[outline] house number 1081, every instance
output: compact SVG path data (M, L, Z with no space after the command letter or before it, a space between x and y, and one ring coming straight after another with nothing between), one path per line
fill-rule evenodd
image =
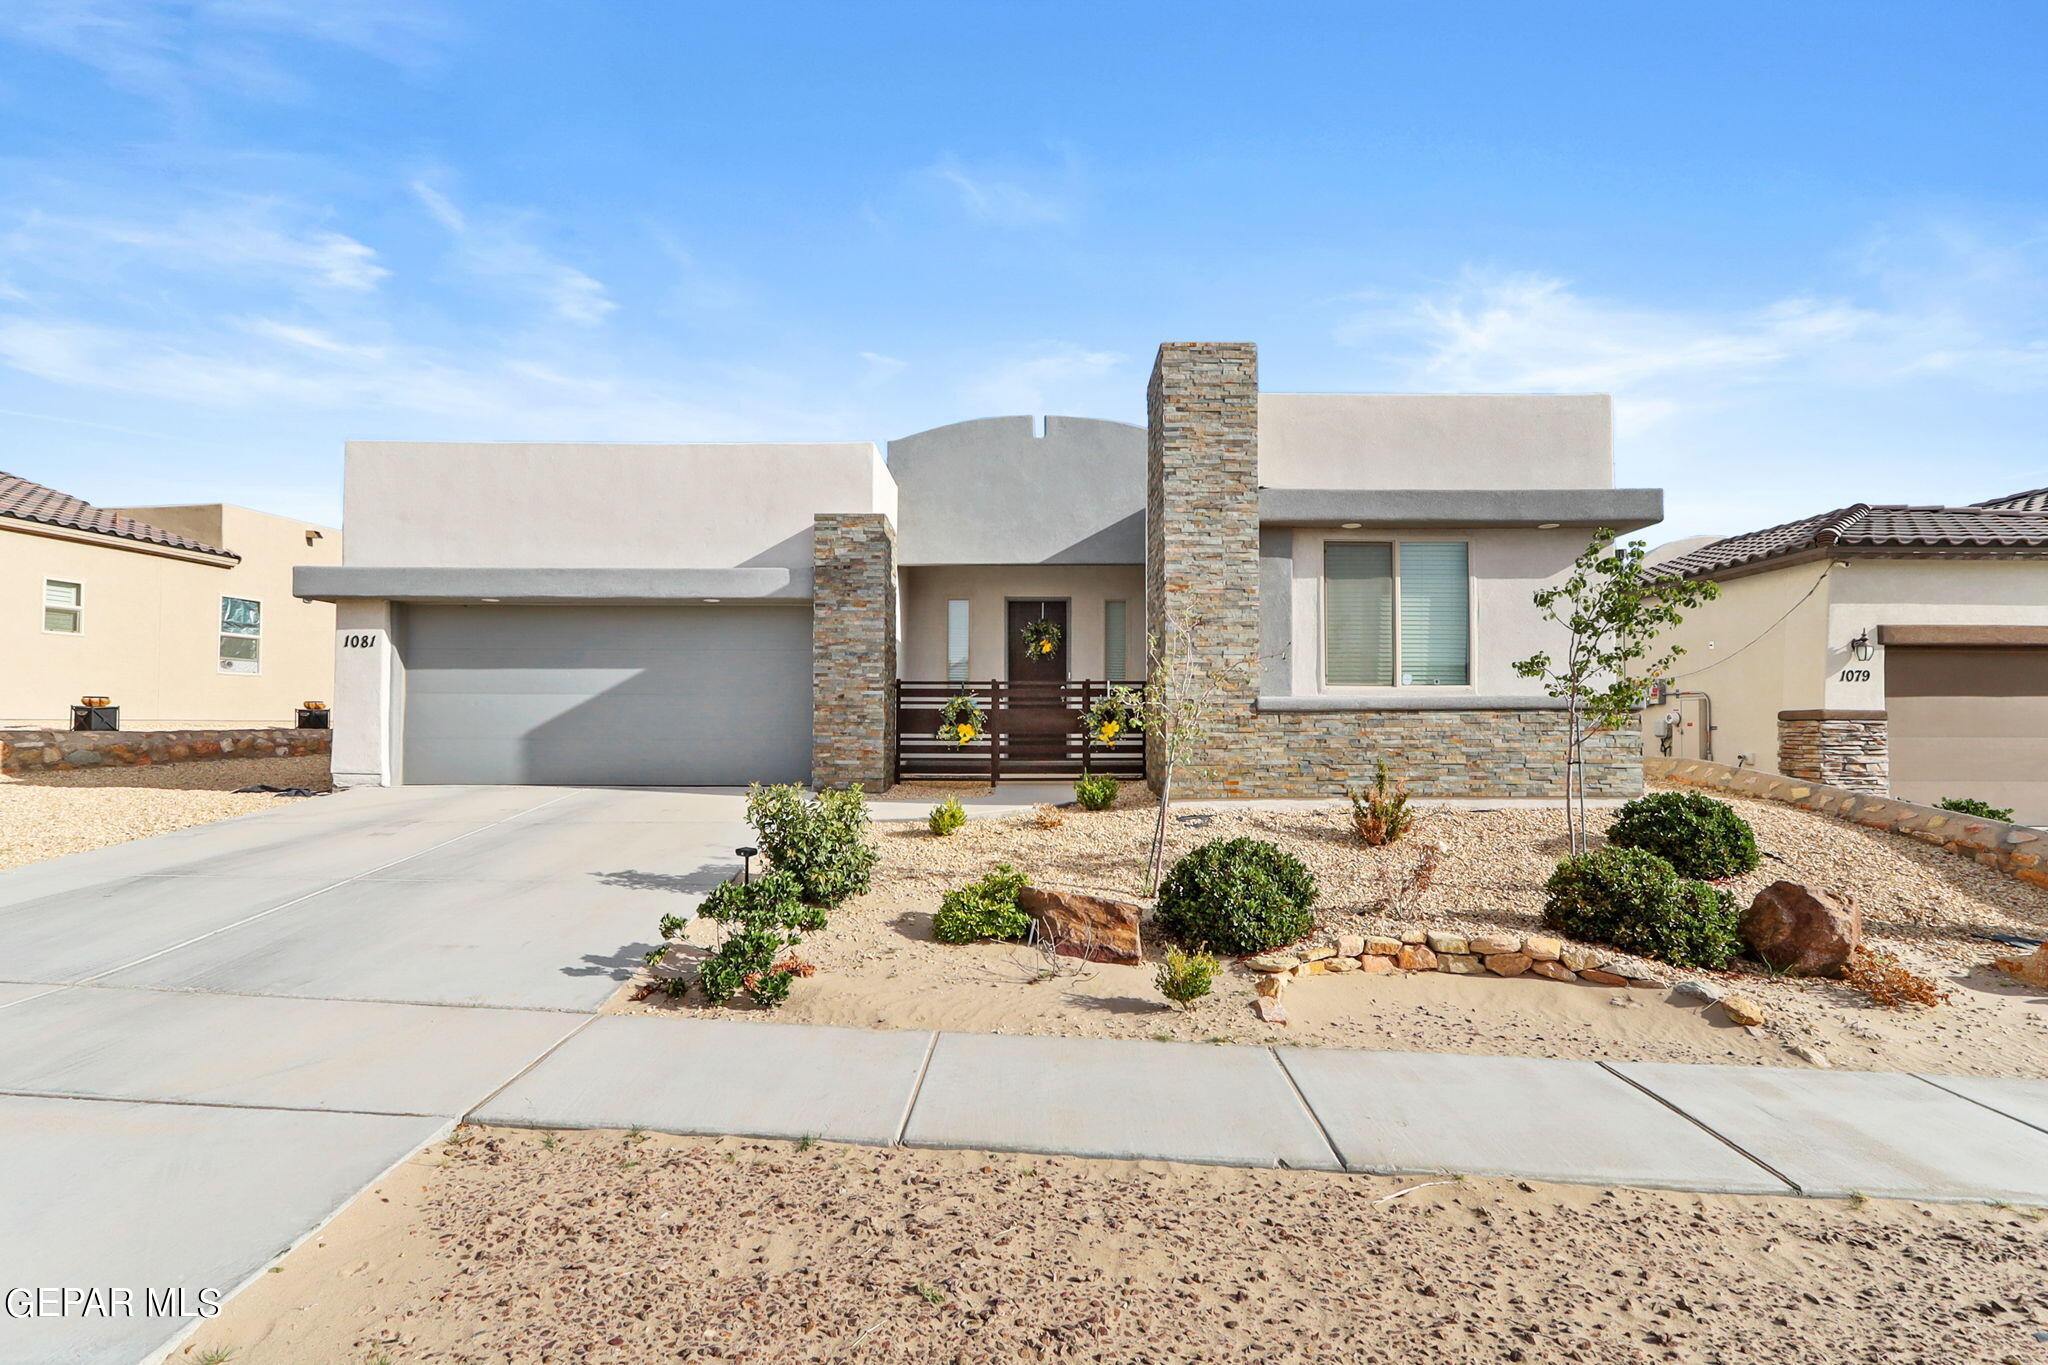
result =
M377 643L377 637L372 634L345 634L342 638L342 647L353 649L373 648Z
M1842 682L1866 682L1870 680L1872 675L1871 670L1858 668L1849 668L1841 671L1838 680Z

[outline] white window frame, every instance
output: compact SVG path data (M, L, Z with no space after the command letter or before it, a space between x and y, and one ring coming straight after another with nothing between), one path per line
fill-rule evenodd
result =
M1316 682L1323 693L1334 695L1385 695L1408 692L1450 695L1475 692L1474 679L1477 671L1478 613L1477 579L1473 571L1473 543L1469 536L1414 534L1391 531L1383 535L1329 535L1320 538L1316 548L1317 611L1315 644L1317 664ZM1461 684L1401 683L1401 547L1403 543L1457 543L1466 546L1467 680ZM1380 544L1390 546L1393 584L1392 627L1395 683L1387 686L1331 683L1328 679L1329 594L1324 563L1326 548L1332 544Z
M75 637L84 635L84 596L85 580L79 580L48 577L42 580L43 594L39 607L43 622L42 631L46 634L67 637ZM49 629L47 612L52 609L48 602L48 590L53 585L62 585L77 589L77 603L74 607L54 609L73 611L76 619L76 629L67 631Z
M240 594L221 594L217 605L215 625L216 637L217 672L224 676L260 676L262 672L262 623L267 613L267 605L264 599L248 597ZM244 634L227 630L224 623L225 605L230 600L254 603L258 609L258 625L254 634ZM257 641L257 657L253 660L230 660L220 652L220 642L226 638L251 639ZM235 668L229 664L254 663L252 668Z

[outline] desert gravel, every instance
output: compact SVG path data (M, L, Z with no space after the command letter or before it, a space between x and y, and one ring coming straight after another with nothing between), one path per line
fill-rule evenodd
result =
M272 757L127 767L100 767L28 778L0 780L0 870L271 808L286 798L265 794L236 794L235 788L259 784L330 791L329 758L322 756Z
M1765 1005L1766 1026L1746 1031L1714 1011L1649 992L1440 974L1319 977L1297 983L1286 1001L1292 1022L1284 1029L1252 1018L1250 975L1233 965L1209 998L1187 1012L1170 1009L1152 985L1152 968L1054 964L1017 945L942 946L931 939L929 923L943 893L1008 860L1043 884L1144 901L1144 859L1156 806L1132 783L1114 810L980 817L944 839L909 821L875 826L882 857L873 890L833 912L831 925L798 950L819 971L795 984L788 1005L770 1015L745 1007L711 1011L694 995L680 1005L629 984L609 1009L857 1025L1329 1045L1567 1057L1843 1067L2018 1076L2048 1076L2048 1006L1987 966L2004 949L1974 936L1985 931L2048 937L2048 893L1923 843L1772 803L1736 798L1767 856L1757 872L1723 884L1744 905L1767 882L1786 877L1855 898L1874 942L1953 993L1948 1003L1928 1011L1881 1010L1841 983L1771 979L1753 967L1728 973L1678 972L1738 987ZM1378 932L1404 925L1530 933L1540 924L1543 884L1566 846L1559 812L1531 809L1431 811L1401 844L1374 850L1354 837L1345 807L1186 806L1169 825L1169 860L1206 840L1244 835L1269 840L1302 858L1322 887L1318 910L1323 932ZM1442 851L1432 882L1398 914L1376 908L1408 884L1427 843ZM670 954L686 975L695 947ZM690 937L701 948L714 934L700 924ZM1596 830L1612 815L1593 812Z
M1236 1360L1322 1365L1473 1365L1477 1362L1735 1365L1946 1365L2039 1360L2048 1323L2048 1218L2016 1209L1671 1194L1496 1180L1450 1181L639 1135L470 1129L402 1167L226 1306L173 1361L231 1348L234 1365L372 1361L481 1365L826 1362L933 1365L1066 1361L1135 1365Z

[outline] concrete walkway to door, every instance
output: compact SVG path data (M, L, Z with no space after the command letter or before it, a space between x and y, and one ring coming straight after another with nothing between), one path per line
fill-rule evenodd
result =
M2048 1204L2048 1082L831 1028L595 1014L646 949L652 925L726 876L747 833L735 792L438 788L349 793L0 874L0 1286L121 1286L136 1292L231 1293L393 1166L461 1120L558 1127L610 1127L1353 1171L1453 1172L1682 1189ZM191 1323L176 1313L114 1317L57 1313L0 1317L0 1362L130 1362L155 1356Z

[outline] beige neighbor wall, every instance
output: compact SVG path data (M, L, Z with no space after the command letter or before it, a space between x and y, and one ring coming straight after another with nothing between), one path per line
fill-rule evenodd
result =
M1006 600L1014 598L1068 599L1070 632L1069 677L1102 679L1105 665L1104 602L1114 600L1126 601L1126 670L1142 677L1145 657L1144 572L1142 565L1048 566L1002 565L998 566L912 566L901 569L903 607L902 677L909 680L944 680L946 676L947 603L955 598L969 601L970 680L1007 677Z
M16 726L68 726L69 706L85 695L107 695L119 705L124 729L231 728L290 725L301 701L332 699L334 609L330 604L301 602L290 591L294 564L340 562L342 537L337 529L230 505L109 509L241 554L239 564L161 552L160 548L108 537L61 537L0 520L0 650L9 662L0 672L0 723ZM260 672L224 675L218 663L219 612L223 595L253 599L263 604ZM82 632L74 637L42 630L43 583L48 577L82 583ZM305 533L321 533L310 546Z
M1700 727L1710 707L1714 731L1711 748L1715 763L1778 771L1778 714L1784 710L1807 710L1835 704L1824 701L1824 645L1832 580L1815 589L1826 562L1810 562L1729 579L1720 585L1720 597L1687 613L1685 621L1660 640L1656 653L1675 643L1687 652L1674 665L1679 689L1707 694L1706 699L1682 697L1646 708L1643 718L1646 756L1663 757L1658 733L1659 723L1676 713L1680 720L1669 757L1694 760L1704 757Z
M1331 489L1542 489L1607 488L1613 485L1611 399L1606 395L1261 394L1258 398L1259 483L1268 488Z

